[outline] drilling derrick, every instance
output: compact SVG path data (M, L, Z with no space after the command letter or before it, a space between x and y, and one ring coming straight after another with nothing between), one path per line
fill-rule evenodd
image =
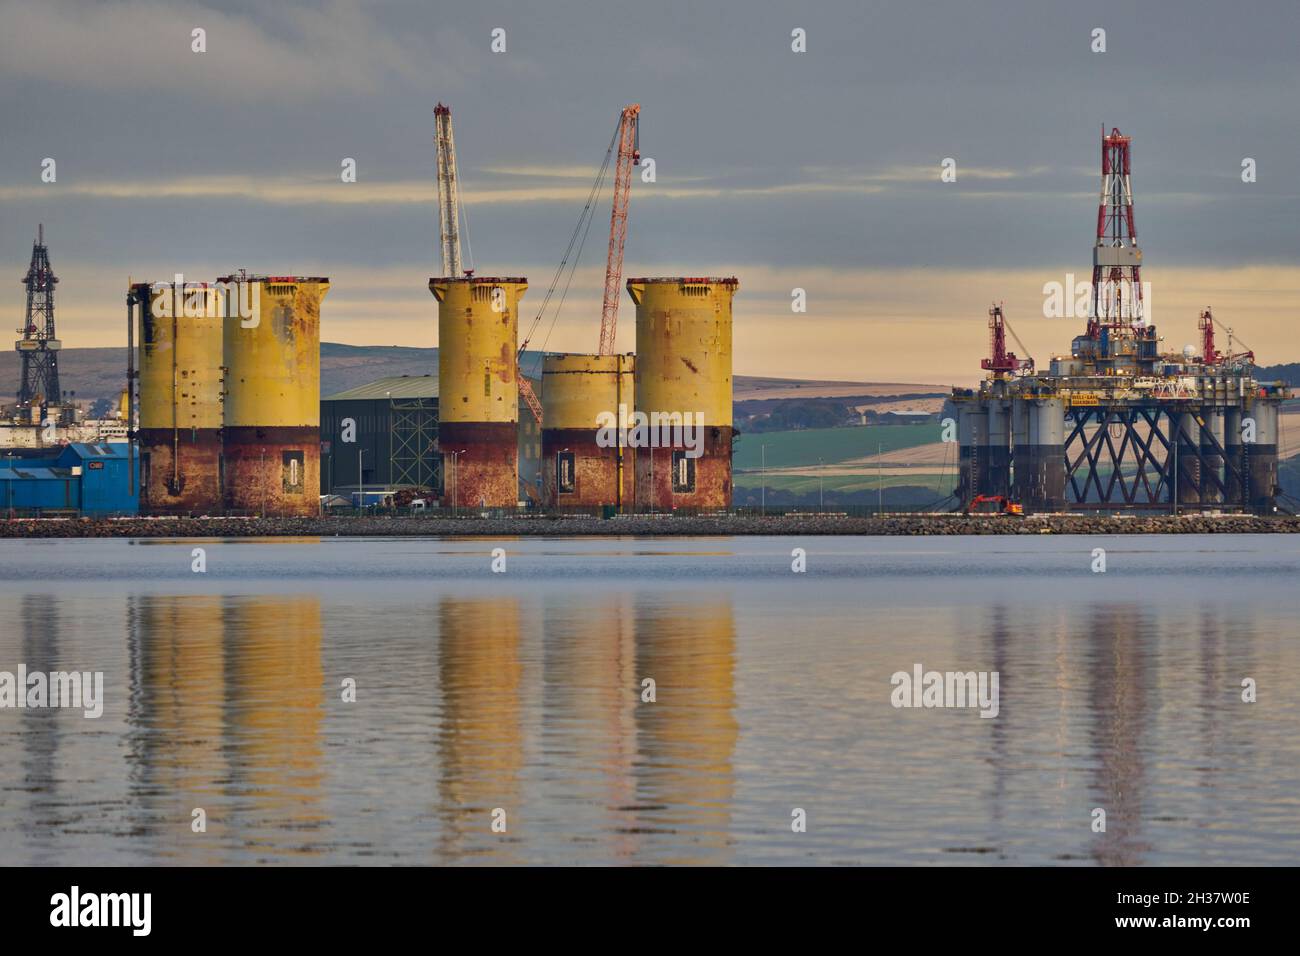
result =
M22 359L21 380L17 403L22 407L58 405L61 398L57 358L61 345L56 335L54 311L54 287L58 281L51 269L42 224L38 229L38 238L34 244L29 269L23 281L26 288L26 309L24 327L17 330L23 337L14 344Z
M1097 219L1097 235L1094 251L1092 306L1088 332L1095 336L1103 327L1118 331L1143 322L1140 270L1141 256L1135 227L1131 174L1130 137L1122 136L1116 128L1107 136L1103 135L1101 191Z
M1117 128L1106 135L1103 128L1101 163L1101 184L1093 258L1091 306L1084 341L1076 341L1076 349L1085 359L1096 362L1103 371L1149 372L1156 357L1157 337L1145 314L1141 277L1142 252L1137 242L1131 175L1131 137L1121 135Z

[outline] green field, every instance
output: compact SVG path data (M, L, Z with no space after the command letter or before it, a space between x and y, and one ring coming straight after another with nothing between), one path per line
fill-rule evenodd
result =
M951 493L956 480L955 470L944 476L934 472L919 471L915 474L897 475L883 475L879 481L871 474L845 476L841 475L829 475L824 478L824 486L820 486L818 477L774 475L769 474L765 483L761 472L735 474L733 478L736 489L757 489L765 485L768 492L785 491L801 495L817 495L821 490L826 493L837 492L848 494L876 490L880 487L925 487L941 495Z
M932 443L940 439L940 426L935 424L847 427L754 433L741 435L734 445L733 470L760 470L762 458L761 446L766 446L766 464L768 468L817 465L819 460L831 464L876 454L878 449L887 452Z

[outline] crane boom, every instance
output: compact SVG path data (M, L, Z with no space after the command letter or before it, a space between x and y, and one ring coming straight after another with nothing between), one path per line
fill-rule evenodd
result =
M456 277L461 275L461 256L458 230L459 212L459 194L456 165L456 158L450 108L440 103L435 108L435 140L442 271L443 276Z
M612 202L610 236L602 311L599 350L600 356L613 354L621 289L624 248L626 237L632 166L639 163L639 104L634 104L623 109L620 120Z
M450 108L438 102L435 108L435 134L441 261L444 277L457 277L472 274L473 270L463 270L458 229L461 212L455 147ZM516 356L516 375L519 392L537 423L542 424L542 406L528 381L518 369L518 356Z

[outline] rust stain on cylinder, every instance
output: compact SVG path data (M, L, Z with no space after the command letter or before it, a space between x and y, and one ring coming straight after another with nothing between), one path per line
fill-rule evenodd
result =
M238 512L282 517L315 515L319 512L320 462L319 426L312 428L233 426L225 430L223 444L225 501L228 508Z
M676 508L728 508L732 501L732 449L734 430L729 427L706 427L704 431L702 456L694 459L694 489L689 491L674 487L674 451L686 451L683 444L638 449L635 460L635 506L638 511L669 511Z
M518 502L518 472L517 423L468 422L440 422L439 444L443 458L444 496L447 504L462 508L485 507L515 507Z
M221 510L220 470L221 466L222 438L220 429L186 430L174 435L172 429L141 429L138 433L141 461L141 511L150 514L198 514L213 513ZM173 457L177 466L173 470Z

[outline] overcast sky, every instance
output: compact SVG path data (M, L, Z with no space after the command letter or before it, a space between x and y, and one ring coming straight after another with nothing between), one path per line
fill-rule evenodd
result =
M452 105L475 264L481 274L528 275L525 324L540 305L625 103L642 104L641 151L656 161L656 183L634 182L624 275L736 274L736 373L921 382L968 381L978 376L990 299L1006 300L1007 316L1040 363L1067 347L1081 322L1042 318L1043 283L1089 277L1103 124L1133 136L1136 216L1157 323L1172 349L1194 340L1196 312L1207 305L1267 362L1300 360L1298 238L1300 6L1292 0L1253 3L837 2L307 2L191 3L0 0L0 276L0 308L19 326L23 277L38 222L44 222L59 285L59 331L68 348L124 341L122 296L127 279L208 278L234 270L330 275L323 338L359 344L436 345L436 310L426 279L437 272L432 106ZM550 350L595 351L608 220L606 192L571 295L545 346ZM633 305L624 297L619 347L634 347ZM807 289L808 313L791 314L791 288ZM957 182L939 182L943 158L957 160ZM356 159L358 182L340 181L343 158ZM191 30L206 30L207 53L191 52ZM791 51L792 29L807 31L807 53ZM41 183L44 158L56 159L57 182ZM1244 157L1257 161L1258 181L1242 183ZM491 52L491 31L505 29L507 52ZM1106 30L1106 52L1091 52L1093 29Z

